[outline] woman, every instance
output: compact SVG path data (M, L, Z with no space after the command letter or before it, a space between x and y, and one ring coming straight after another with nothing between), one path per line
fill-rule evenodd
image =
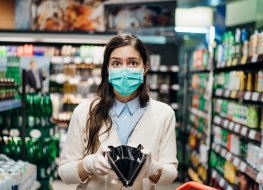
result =
M61 162L59 168L59 175L66 184L79 183L78 189L92 189L96 190L107 189L118 189L122 187L118 181L105 156L105 152L109 151L108 146L118 146L123 144L129 146L136 147L141 143L145 149L141 151L149 155L142 169L136 179L132 187L127 189L140 190L153 190L155 184L171 184L177 176L177 168L178 162L176 158L175 121L174 111L166 104L156 101L150 98L147 90L146 75L148 67L148 57L147 52L143 44L136 36L129 34L124 34L113 37L107 45L104 54L104 59L101 74L102 80L97 91L97 97L80 104L74 111L68 128L67 139L64 145L61 157Z

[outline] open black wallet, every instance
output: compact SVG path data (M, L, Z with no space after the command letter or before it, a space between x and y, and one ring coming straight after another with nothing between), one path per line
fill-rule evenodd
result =
M107 154L109 162L111 166L125 187L132 186L134 181L142 168L148 155L146 154L140 153L144 146L140 145L139 144L137 148L124 145L122 145L117 147L110 146L108 147L110 150Z

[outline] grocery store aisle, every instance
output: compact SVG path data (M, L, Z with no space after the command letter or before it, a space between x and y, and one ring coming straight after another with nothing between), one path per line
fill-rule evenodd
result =
M56 180L52 182L53 190L74 190L76 189L76 185L67 185L63 183L63 182L59 180ZM156 190L174 190L181 184L175 183L171 184L173 185L167 186L157 186Z

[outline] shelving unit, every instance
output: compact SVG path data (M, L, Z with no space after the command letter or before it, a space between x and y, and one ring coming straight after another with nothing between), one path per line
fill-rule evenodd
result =
M256 163L259 156L255 155L259 152L254 149L260 150L260 146L263 146L262 137L262 129L260 129L260 123L262 119L261 114L263 106L263 93L258 91L257 90L255 79L257 81L255 74L263 68L263 55L252 54L254 56L243 56L239 58L230 58L225 61L217 62L214 63L215 66L213 71L215 77L219 77L214 81L213 96L214 105L213 106L212 131L213 141L211 148L211 154L214 152L227 162L235 167L236 173L239 172L243 175L253 184L257 183L257 179L259 175L260 169ZM216 180L222 189L237 189L241 188L239 183L232 184L228 182L224 176L213 167L210 172L212 173L212 178ZM256 115L253 120L250 114L254 111ZM254 152L253 160L250 155L253 147ZM249 74L253 75L254 79L248 80ZM232 81L235 76L237 77L236 81ZM235 54L227 56L236 56ZM236 83L236 87L232 85ZM250 108L253 109L251 113ZM223 102L222 104L218 102Z
M232 163L233 163L233 165L237 167L241 172L246 173L249 177L255 181L256 181L256 178L259 172L260 171L258 171L250 166L244 161L242 160L237 156L233 154L223 147L218 145L214 143L212 145L212 150L213 150L224 158L228 161Z
M212 168L212 173L211 177L215 180L220 187L226 190L238 190L236 186L234 186L227 181L217 170L213 169Z
M232 121L224 118L217 115L215 115L215 117L213 119L213 123L222 128L224 128L230 131L231 132L241 136L247 138L251 141L255 141L261 144L262 134L260 131L250 128L249 127Z
M244 101L251 101L255 103L259 103L259 104L263 103L263 92L259 92L241 91L234 91L222 89L216 89L215 94L216 97L220 98L224 98L237 100Z
M198 178L192 175L188 172L189 177L193 180L207 185L210 177L209 170L209 158L210 136L210 124L211 100L205 96L209 87L210 74L211 70L211 64L208 52L208 50L198 50L193 52L193 61L188 67L190 68L187 74L188 78L188 83L186 95L189 103L187 109L189 113L187 120L188 120L187 128L189 135L189 142L191 154L190 157L192 162L193 157L198 164L197 165L199 169L197 173L199 177ZM191 165L189 169L194 171Z

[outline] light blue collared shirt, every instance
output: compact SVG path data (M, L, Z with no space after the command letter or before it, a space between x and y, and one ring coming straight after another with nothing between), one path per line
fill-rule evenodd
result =
M122 145L127 145L129 136L130 136L134 128L147 109L148 107L148 103L146 107L142 108L140 107L139 98L140 97L136 97L136 98L126 103L123 103L115 99L115 101L111 110L110 111L110 115L113 122L113 125L116 131L120 141Z

